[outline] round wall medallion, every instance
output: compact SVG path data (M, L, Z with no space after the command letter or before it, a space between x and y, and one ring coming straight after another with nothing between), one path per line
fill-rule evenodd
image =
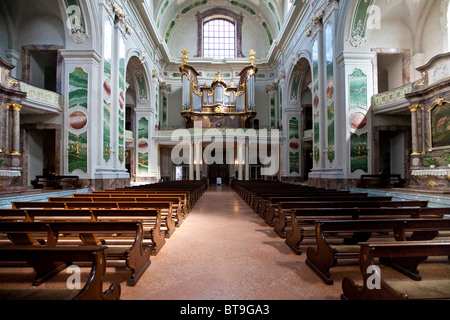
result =
M291 150L298 150L300 145L299 144L299 143L295 141L291 141L289 145Z
M313 100L314 108L316 109L318 108L320 99L318 94L316 93L314 97L314 102Z
M119 95L119 101L120 109L122 109L123 110L125 106L125 96L123 91L121 91Z
M110 101L111 92L111 88L110 81L109 79L105 79L105 81L103 85L104 95L105 99L108 101Z
M350 119L350 123L353 129L362 129L366 127L367 123L367 118L363 113L359 112L357 112L352 115Z
M331 81L328 85L327 92L326 92L328 100L331 100L333 98L334 94L334 86L332 82Z
M70 126L74 129L79 130L85 127L87 123L88 119L87 115L81 111L74 111L69 115L69 119L68 121Z
M147 150L148 146L149 146L147 141L143 140L141 141L139 141L138 146L139 149L142 150Z

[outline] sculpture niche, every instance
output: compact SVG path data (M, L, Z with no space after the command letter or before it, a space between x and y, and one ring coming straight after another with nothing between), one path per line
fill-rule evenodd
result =
M183 64L179 65L182 79L182 109L181 114L186 121L186 128L194 128L194 121L202 121L202 128L251 128L252 122L256 115L255 108L255 77L258 69L254 62L254 51L250 50L250 56L251 65L245 67L238 75L240 78L238 88L232 84L229 88L223 79L223 76L219 69L210 87L205 84L199 88L198 83L198 79L199 74L194 68L186 63L188 59L186 50L183 50Z

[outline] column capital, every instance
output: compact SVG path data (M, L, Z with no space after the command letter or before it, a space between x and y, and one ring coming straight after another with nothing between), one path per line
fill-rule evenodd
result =
M419 107L419 105L412 105L408 107L410 108L409 109L411 113L413 113L417 112L417 110Z
M19 104L12 104L13 110L16 111L20 112L23 106Z

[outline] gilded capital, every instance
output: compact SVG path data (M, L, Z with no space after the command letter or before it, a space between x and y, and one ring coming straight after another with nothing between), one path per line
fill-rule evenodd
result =
M20 112L22 108L22 105L18 104L13 104L12 107L13 105L13 109L14 111L18 111Z
M419 105L413 105L409 107L409 108L411 112L412 113L417 112L417 110L419 107Z

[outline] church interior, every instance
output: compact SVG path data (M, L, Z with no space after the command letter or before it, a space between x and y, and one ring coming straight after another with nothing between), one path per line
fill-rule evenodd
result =
M0 10L0 300L70 299L109 300L361 300L450 299L450 11L450 0L39 0L1 0ZM182 310L177 313L197 314L204 309ZM78 274L83 285L75 291L69 283L76 287Z

